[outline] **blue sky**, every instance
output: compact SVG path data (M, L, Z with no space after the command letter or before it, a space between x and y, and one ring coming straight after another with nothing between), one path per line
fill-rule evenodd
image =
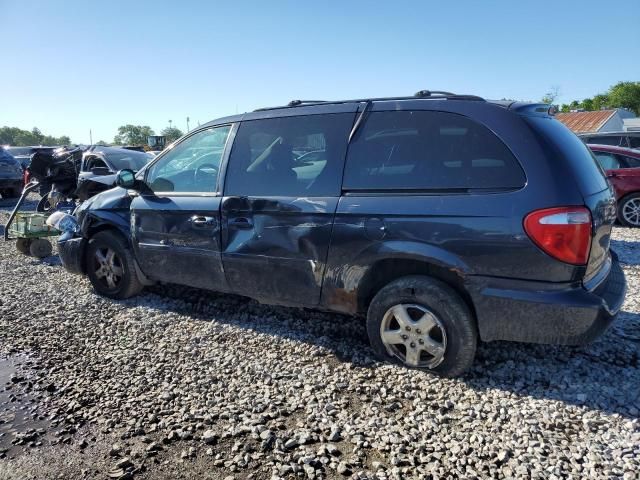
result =
M587 0L577 1L374 1L154 1L0 0L0 23L3 34L2 63L4 72L0 76L0 124L29 129L37 125L45 134L70 135L74 142L88 142L91 127L94 140L112 140L118 126L127 123L148 124L158 132L171 121L184 131L188 115L193 126L224 115L285 103L296 98L327 99L414 94L419 89L440 89L495 98L538 100L552 85L560 86L561 102L592 96L620 80L640 80L637 48L640 43L640 0L624 0L611 3Z

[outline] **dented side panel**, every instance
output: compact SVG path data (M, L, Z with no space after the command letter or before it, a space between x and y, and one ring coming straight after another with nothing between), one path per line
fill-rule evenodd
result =
M222 237L223 249L222 260L228 284L234 292L271 303L314 306L318 304L333 220L338 199L333 197L224 197L222 211L223 232Z

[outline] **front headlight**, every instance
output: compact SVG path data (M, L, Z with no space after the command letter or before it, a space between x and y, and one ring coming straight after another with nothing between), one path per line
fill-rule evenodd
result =
M48 217L46 221L47 225L51 226L62 232L67 233L78 233L80 230L80 228L76 218L69 214L59 211L57 211Z

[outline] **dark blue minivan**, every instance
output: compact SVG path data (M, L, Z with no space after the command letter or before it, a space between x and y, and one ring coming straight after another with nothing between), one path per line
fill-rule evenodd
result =
M423 91L412 97L327 101L295 101L291 104L215 120L183 136L138 173L119 171L118 186L81 204L60 240L59 253L67 270L87 274L98 294L119 299L134 295L153 282L168 282L243 295L265 303L307 307L365 316L371 345L379 357L450 377L463 373L472 363L478 341L506 340L558 344L584 344L604 332L624 302L625 278L608 242L617 211L613 193L590 151L572 132L553 118L548 105L487 101L475 96Z

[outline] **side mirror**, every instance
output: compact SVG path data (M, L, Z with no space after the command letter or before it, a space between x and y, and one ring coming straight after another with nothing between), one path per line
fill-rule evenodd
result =
M116 185L123 188L128 189L134 189L136 181L135 180L135 175L133 171L129 169L124 169L117 172L116 177Z
M106 167L95 167L91 169L92 173L97 176L105 176L111 174L111 171Z

